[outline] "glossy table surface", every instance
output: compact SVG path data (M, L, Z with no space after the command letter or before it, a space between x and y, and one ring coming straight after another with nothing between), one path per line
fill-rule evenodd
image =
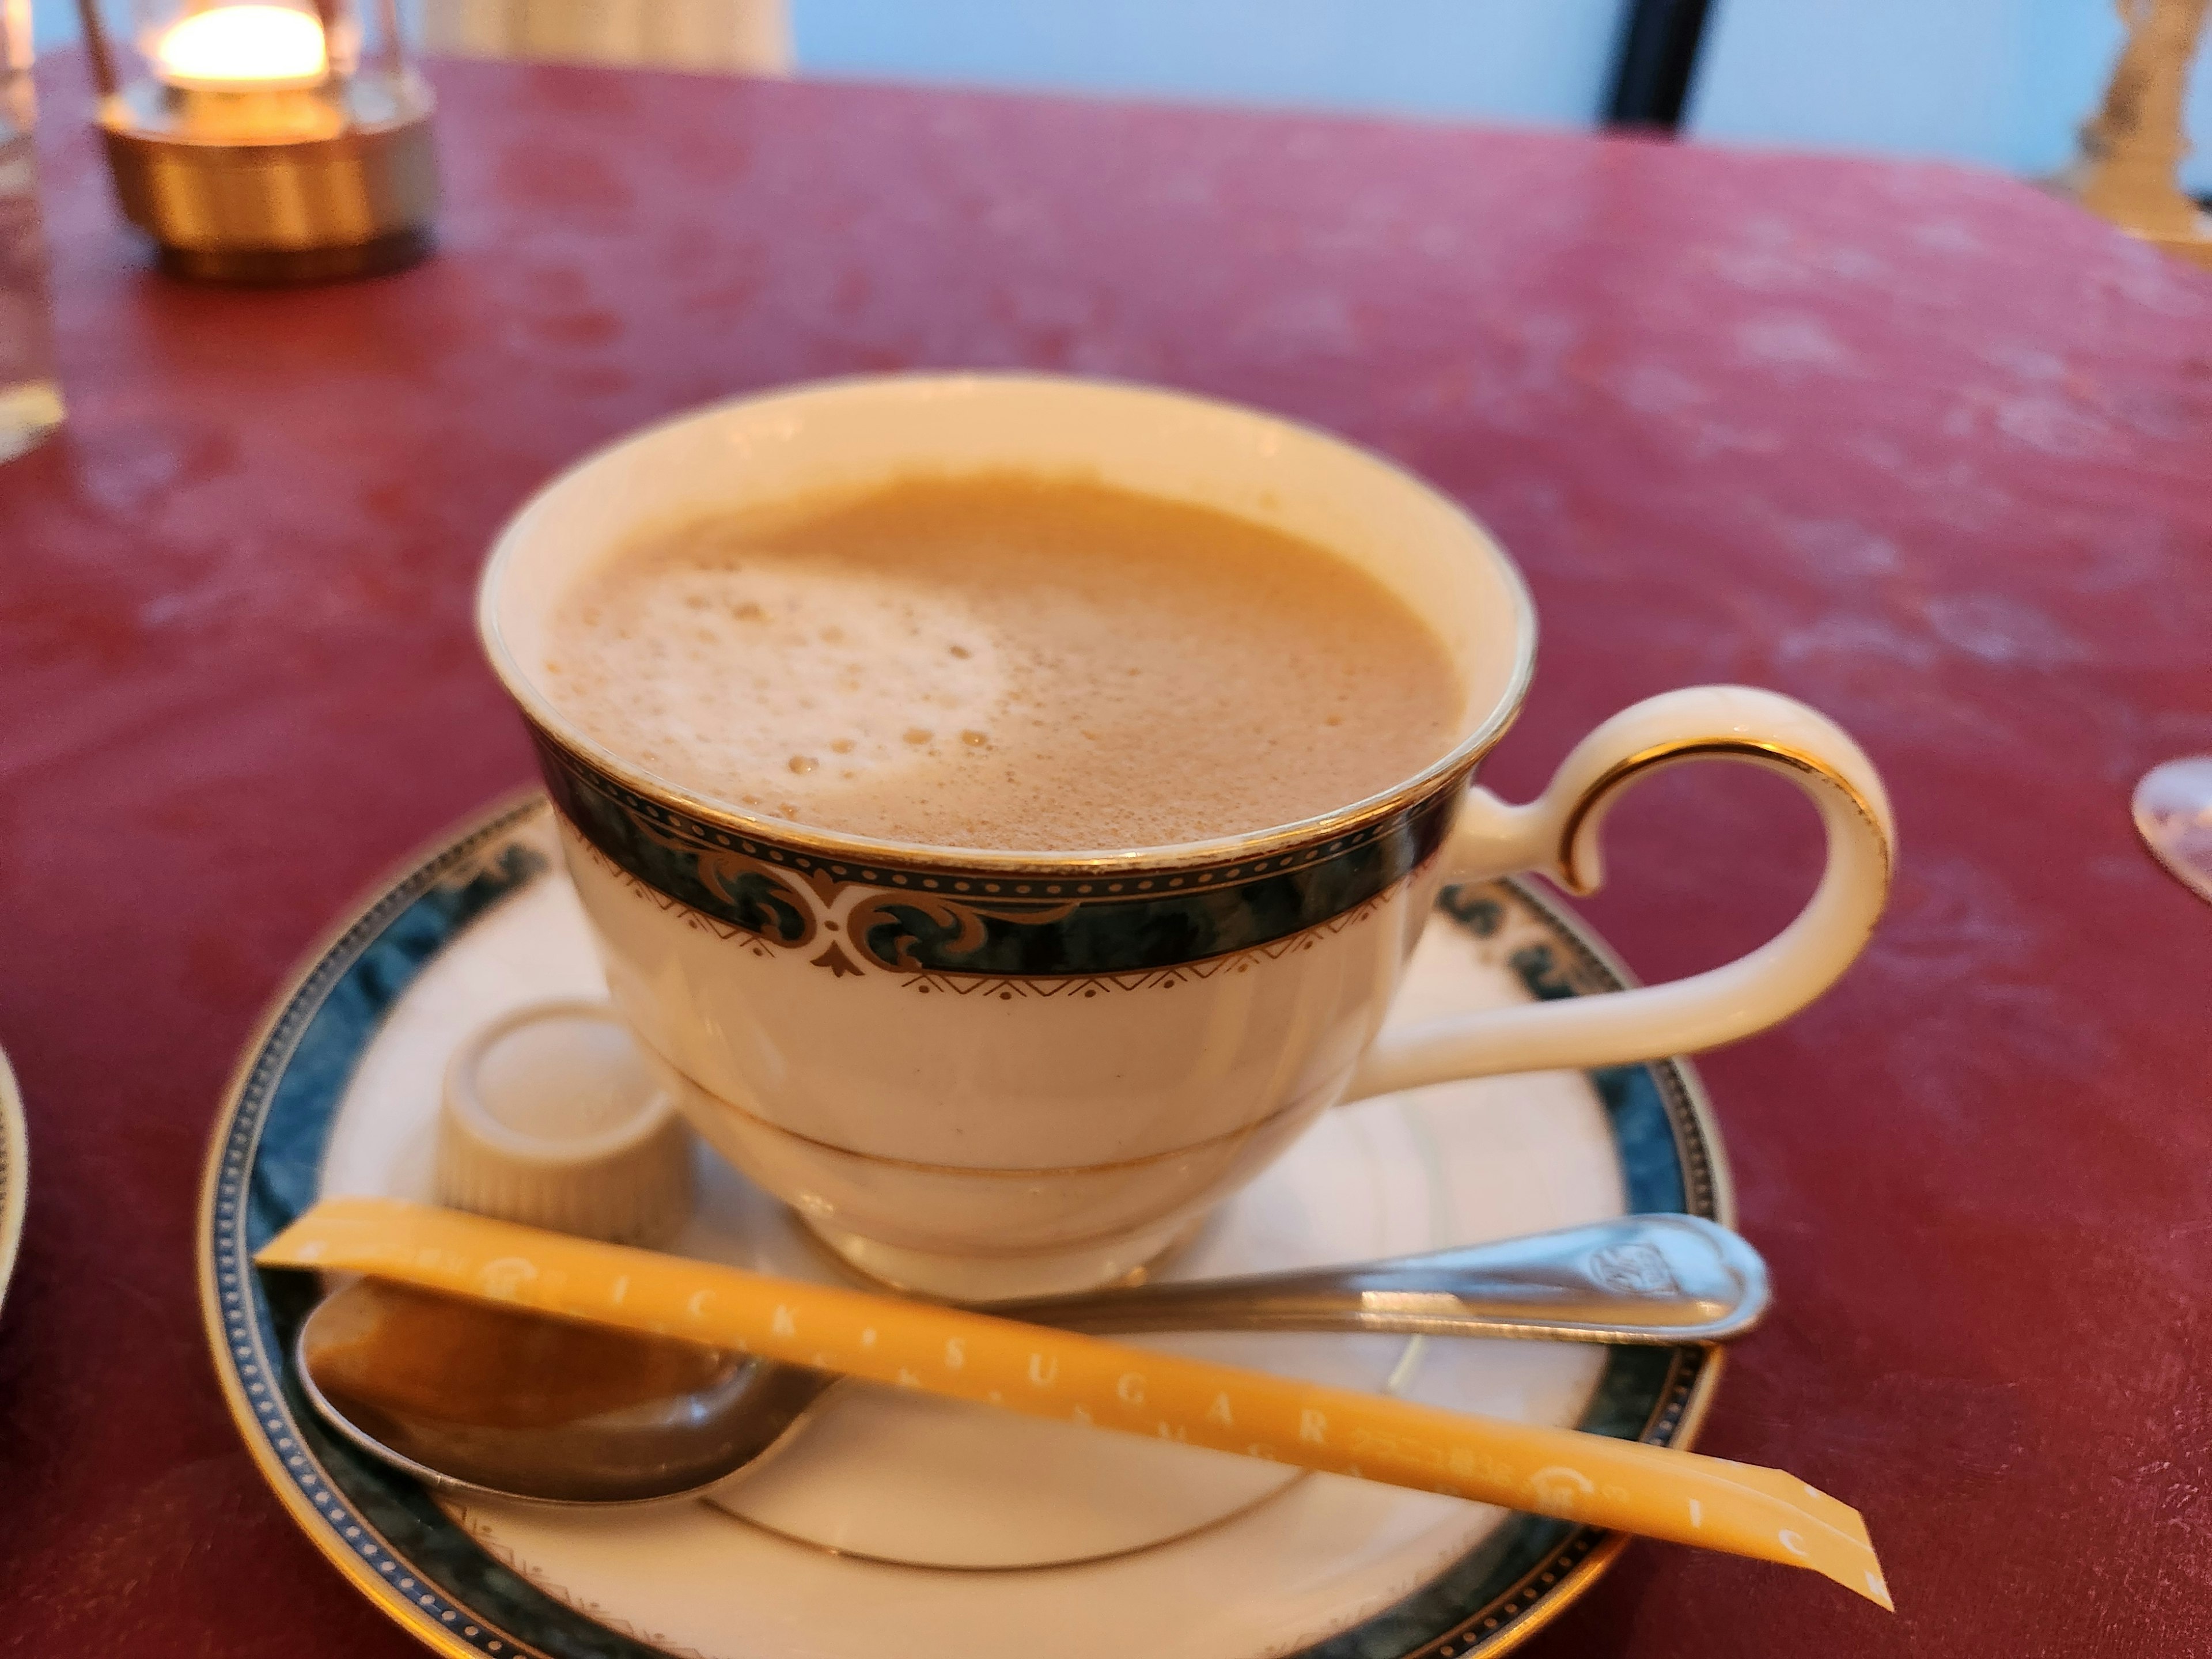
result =
M1645 1543L1527 1651L1538 1655L2196 1655L2212 1632L2212 916L2137 849L2125 813L2131 781L2160 757L2212 749L2212 276L2163 262L2014 181L1945 167L1733 153L1568 135L502 65L442 66L443 252L399 277L310 292L194 291L155 277L116 223L67 59L46 66L47 186L70 428L0 475L0 1034L29 1101L33 1176L24 1257L0 1322L0 1652L395 1656L412 1650L293 1530L238 1443L204 1355L190 1247L202 1143L232 1059L294 959L362 887L422 839L528 775L524 738L474 652L467 598L486 538L532 485L590 446L675 409L801 377L926 366L1019 365L1154 380L1242 399L1332 427L1417 467L1492 523L1525 566L1546 629L1535 694L1488 776L1522 796L1583 729L1638 696L1704 679L1770 684L1819 703L1853 729L1889 778L1905 849L1891 914L1862 963L1813 1012L1704 1062L1735 1154L1743 1226L1772 1263L1780 1310L1734 1359L1703 1447L1790 1468L1864 1509L1901 1609L1893 1619L1805 1575ZM1721 960L1788 915L1816 866L1810 816L1773 780L1698 771L1641 787L1613 818L1611 890L1585 909L1647 978Z

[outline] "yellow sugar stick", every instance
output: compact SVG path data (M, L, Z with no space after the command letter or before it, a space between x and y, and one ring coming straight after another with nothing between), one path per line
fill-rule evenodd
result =
M744 1271L396 1200L352 1197L319 1202L258 1254L261 1266L349 1271L587 1322L674 1337L1051 1419L1147 1435L1813 1569L1887 1608L1892 1605L1863 1524L1855 1510L1782 1472L1569 1430L1478 1417L1143 1350L979 1314Z

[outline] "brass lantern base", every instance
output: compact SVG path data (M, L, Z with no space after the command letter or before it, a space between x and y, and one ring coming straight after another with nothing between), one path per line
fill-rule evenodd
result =
M335 94L302 94L278 103L264 94L250 100L220 94L186 94L145 85L128 88L102 106L100 126L117 198L125 217L153 238L163 270L185 279L216 283L274 284L332 281L397 270L429 252L438 189L428 89L410 76L403 80L356 81Z
M434 248L434 237L428 227L401 231L370 241L320 248L194 248L164 246L156 247L157 264L163 273L189 282L246 286L286 286L341 281L391 273L421 261Z

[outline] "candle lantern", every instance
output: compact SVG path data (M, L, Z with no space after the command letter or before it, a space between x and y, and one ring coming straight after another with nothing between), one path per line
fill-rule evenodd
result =
M427 252L437 194L429 90L408 58L396 0L79 0L89 63L100 98L99 125L122 214L154 240L164 269L179 276L217 282L287 283L331 280L398 269Z

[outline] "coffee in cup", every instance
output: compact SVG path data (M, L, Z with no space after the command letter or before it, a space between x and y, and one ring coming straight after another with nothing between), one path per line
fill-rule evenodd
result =
M653 531L615 550L562 596L538 668L549 699L581 732L688 791L794 823L909 844L1074 853L1197 842L1298 821L1379 793L1444 755L1455 743L1465 696L1446 647L1405 603L1358 567L1284 531L1203 506L1137 494L1080 477L1004 471L919 476Z

